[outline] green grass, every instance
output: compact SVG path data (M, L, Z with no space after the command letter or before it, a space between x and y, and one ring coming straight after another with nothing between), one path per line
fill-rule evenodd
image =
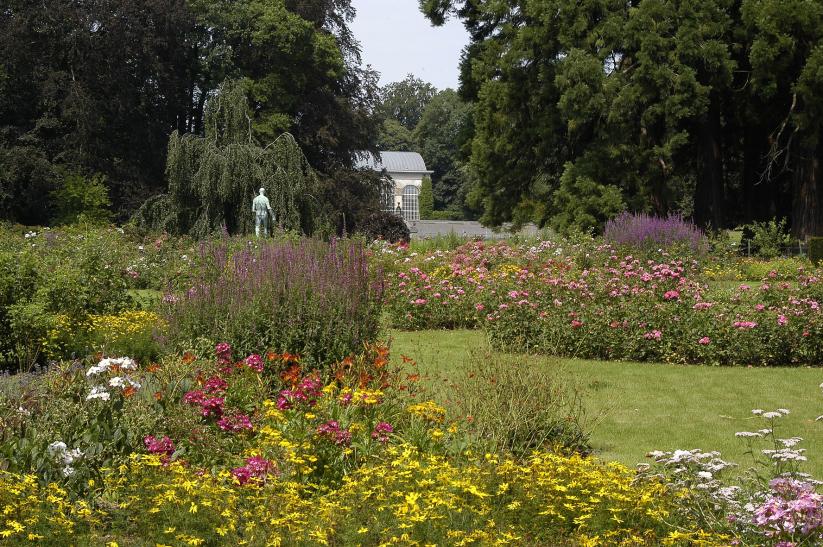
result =
M594 451L603 459L619 461L631 466L642 461L649 450L698 449L720 451L725 459L738 463L745 470L752 461L742 440L735 438L735 432L756 430L765 427L763 420L752 415L751 410L757 408L768 410L787 407L792 413L778 422L778 437L801 436L809 459L805 470L818 477L823 477L823 421L815 423L815 418L823 412L823 393L818 386L823 382L823 370L808 368L758 368L683 366L645 363L603 362L529 356L529 361L554 373L570 375L583 389L587 408L591 414L604 413L592 435ZM470 367L471 350L489 348L482 331L432 331L410 332L392 331L392 354L398 361L401 354L414 358L429 387L447 394L449 379ZM512 357L513 365L522 358Z

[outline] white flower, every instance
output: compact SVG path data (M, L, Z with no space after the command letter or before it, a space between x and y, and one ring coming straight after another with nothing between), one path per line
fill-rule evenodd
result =
M713 478L713 477L712 473L705 471L699 471L697 474L698 477L705 480L709 480Z
M66 451L67 447L65 443L61 441L57 441L48 445L48 451L50 456L54 457L62 454Z
M749 438L760 437L764 436L762 434L758 432L753 432L743 431L741 432L737 432L736 431L735 436L739 438Z
M68 477L74 474L75 470L72 466L67 466L62 469L62 473L64 477Z
M752 414L757 415L761 415L765 412L761 409L754 409L753 411L752 409Z
M793 438L783 439L778 439L779 442L783 444L783 446L787 448L791 448L793 447L803 440L802 438L798 437L791 437Z
M102 386L94 386L85 400L100 399L106 401L110 400L110 393Z
M777 409L777 411L784 415L786 415L790 414L790 410L782 408Z
M773 419L778 418L783 416L784 415L780 412L774 411L772 411L768 412L764 412L761 416L767 419Z
M109 380L109 386L111 387L124 388L126 385L126 378L118 376L114 377Z

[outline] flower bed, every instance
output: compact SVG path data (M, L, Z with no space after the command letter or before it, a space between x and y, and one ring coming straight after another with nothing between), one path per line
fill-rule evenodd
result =
M164 544L463 544L482 543L537 544L578 543L593 545L661 543L700 545L721 545L727 536L706 532L687 518L674 517L678 496L657 479L638 482L628 468L572 453L536 452L522 460L505 453L476 452L460 424L435 402L418 398L415 385L389 369L386 348L372 347L365 354L341 361L328 378L303 368L299 357L289 354L252 355L236 361L228 344L218 345L215 359L197 359L192 355L144 368L127 358L105 358L76 377L81 408L111 415L108 429L96 426L67 429L41 453L46 468L35 476L20 471L0 473L0 537L13 544L61 537L68 544L139 540ZM114 443L111 434L126 427L134 434L140 429L128 420L150 400L161 419L143 423L148 434L127 436L126 442ZM24 419L32 425L38 423L37 409Z
M710 286L703 269L712 261L681 260L664 254L643 259L621 253L610 245L591 243L586 245L546 242L533 246L512 247L504 243L488 246L479 241L464 246L452 253L436 252L423 257L406 257L396 260L391 274L387 307L395 327L408 329L484 327L495 347L585 358L718 364L757 365L823 364L823 316L820 309L823 293L820 270L801 266L790 275L785 271L768 270L763 280L726 289Z

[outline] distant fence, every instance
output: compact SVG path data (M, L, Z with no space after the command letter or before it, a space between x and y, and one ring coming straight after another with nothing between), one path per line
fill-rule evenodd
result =
M780 255L786 257L803 257L807 256L808 250L808 244L801 241L798 242L791 245L784 245L780 247ZM747 241L739 245L733 244L741 255L749 257L753 256L757 256L756 248L753 248L751 241Z

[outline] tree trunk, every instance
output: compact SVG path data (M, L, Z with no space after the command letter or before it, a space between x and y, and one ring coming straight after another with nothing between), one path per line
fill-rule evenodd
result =
M823 139L815 147L808 149L798 160L799 166L795 172L792 211L792 231L794 236L800 239L805 239L811 236L818 236L823 235L823 167L820 162L823 157Z
M768 147L768 132L758 124L753 124L745 127L743 137L743 159L742 180L743 218L739 220L743 223L768 220L776 215L776 207L774 197L775 189L780 187L779 181L760 180L765 166L764 160Z
M719 229L724 227L724 189L721 139L721 130L720 109L716 98L713 94L709 108L700 124L699 130L701 167L698 175L694 198L694 212L695 222L701 226Z

